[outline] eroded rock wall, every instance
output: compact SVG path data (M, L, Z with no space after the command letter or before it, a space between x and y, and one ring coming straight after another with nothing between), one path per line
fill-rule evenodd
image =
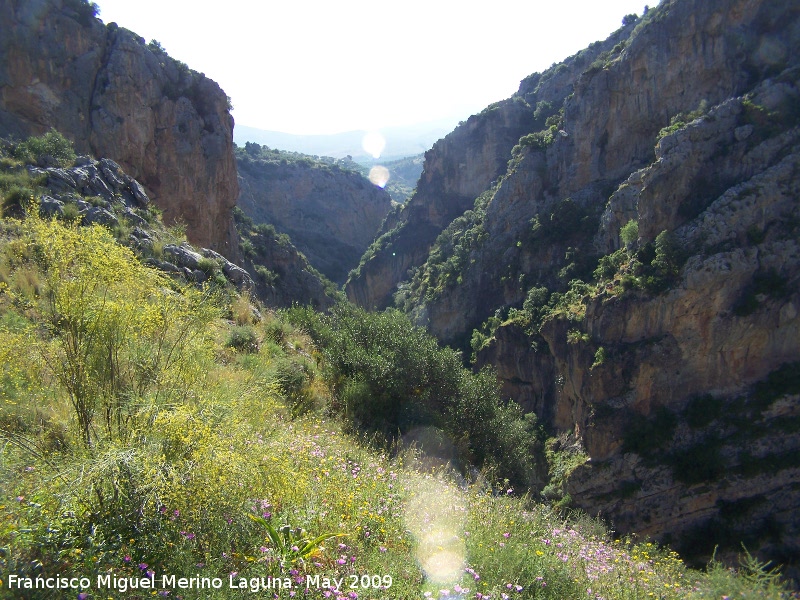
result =
M519 93L499 106L520 106L519 145L505 155L507 168L495 176L457 175L463 160L445 152L465 130L456 130L426 156L426 170L440 186L428 197L423 186L347 287L349 297L366 306L385 306L400 284L402 308L443 341L465 348L473 329L489 318L504 320L478 352L476 366L495 365L505 393L539 416L553 436L572 432L590 460L566 478L565 490L575 505L608 518L620 533L634 531L662 538L707 560L715 542L735 553L743 542L763 556L793 566L800 560L800 426L800 363L800 263L798 259L800 112L800 2L666 0L601 43L522 83ZM676 256L675 273L664 281L637 279L627 265L647 250L649 265L662 231ZM619 230L631 220L638 222L638 239L629 241L615 280L597 280L598 259L624 247ZM473 203L454 191L475 195L491 190L480 210L465 212ZM545 288L545 302L516 313L537 288ZM489 129L470 142L478 146L493 136ZM472 119L488 119L490 109Z
M76 0L1 0L0 11L0 133L20 138L41 134L54 127L75 143L77 151L113 159L143 184L168 223L186 222L188 237L196 244L210 246L234 258L238 252L231 214L238 192L232 137L233 123L226 96L217 84L147 44L141 37L112 23L107 26L87 12L86 5Z
M389 194L357 173L333 166L307 161L268 160L239 157L237 161L239 169L240 183L239 207L257 223L271 223L278 230L289 235L294 245L305 254L311 264L332 281L338 284L344 283L350 270L357 266L359 259L376 234L392 205Z

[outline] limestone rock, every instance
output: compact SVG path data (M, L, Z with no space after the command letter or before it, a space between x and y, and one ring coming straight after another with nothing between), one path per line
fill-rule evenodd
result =
M798 210L800 159L800 36L800 16L796 4L751 0L671 0L649 11L646 17L544 73L526 78L515 96L470 120L488 127L473 138L466 137L469 121L428 152L419 190L378 239L347 286L348 297L364 306L387 306L396 290L399 305L444 342L467 349L473 329L490 317L521 308L528 292L543 285L555 307L531 335L511 317L477 355L477 366L495 365L505 394L535 412L552 433L573 432L591 460L568 477L566 490L577 506L610 519L618 532L638 531L668 540L708 560L713 529L729 529L732 539L752 539L764 558L796 560L800 546L799 441L796 421L777 414L797 414L798 394L779 386L800 358ZM682 259L673 278L657 292L650 288L622 290L621 278L603 288L579 283L593 281L598 258L621 249L620 228L633 219L638 222L638 239L629 244L628 261L638 250L649 265L655 258L654 240L665 230ZM492 141L511 132L490 115L507 114L513 104L521 111L513 130L520 144L507 143L500 163L484 159L498 147ZM463 155L485 158L469 163ZM469 211L480 194L480 208Z
M55 128L75 143L76 151L111 158L101 166L109 188L97 187L90 172L80 183L94 188L93 192L104 198L128 183L119 177L119 167L140 182L133 185L130 193L140 207L152 199L164 212L166 223L185 221L188 237L195 243L212 246L234 256L238 253L231 215L238 191L232 141L233 122L226 97L217 84L148 45L138 35L112 24L106 26L97 18L81 18L57 0L16 1L0 0L0 20L3 24L3 34L0 38L0 134L22 138Z
M40 214L45 217L54 217L63 216L63 203L60 201L50 196L45 195L40 198Z
M391 199L387 192L373 184L357 173L310 159L289 162L277 159L252 158L243 152L237 158L240 181L239 207L257 223L271 223L278 231L289 235L293 243L319 271L336 283L344 283L350 270L356 267L359 259L376 234L379 227L391 208Z
M200 267L200 262L203 257L198 253L185 246L180 246L172 244L168 244L163 247L163 254L174 263L179 266L191 269L196 269Z

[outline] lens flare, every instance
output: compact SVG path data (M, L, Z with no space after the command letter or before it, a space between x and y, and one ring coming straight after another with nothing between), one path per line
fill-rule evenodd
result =
M418 542L416 553L417 559L428 579L436 584L451 585L459 582L465 566L466 544L462 536L465 528L467 513L467 502L462 492L451 482L437 476L420 474L414 478L412 485L413 492L405 507L405 517L406 525ZM415 432L410 446L424 449L421 454L414 453L414 462L426 472L433 473L447 469L454 448L441 431L427 429Z
M415 494L406 506L406 523L408 528L414 535L418 542L416 553L419 563L430 580L437 584L450 584L459 582L465 565L466 547L464 540L458 534L463 531L466 518L466 503L457 489L435 478L420 477Z
M380 157L386 145L386 140L380 132L373 131L366 133L362 141L362 148L376 159Z
M389 170L385 166L376 165L370 169L368 177L370 181L375 185L383 189L389 180L390 176Z

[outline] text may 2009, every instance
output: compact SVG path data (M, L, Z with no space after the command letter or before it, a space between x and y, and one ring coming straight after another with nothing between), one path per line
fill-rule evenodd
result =
M305 588L341 590L345 588L354 589L389 589L394 581L391 575L366 575L351 575L337 578L320 575L306 575L304 579L293 580L287 577L239 577L232 574L228 579L227 588L246 590L253 592L270 589L288 589L302 586L305 582ZM199 575L184 577L165 574L158 576L154 573L148 573L147 577L121 577L111 574L97 575L95 583L97 589L114 590L122 593L136 589L220 589L227 583L221 578L203 577ZM84 591L92 588L91 578L81 576L69 577L23 577L10 573L7 583L8 589L69 589L79 591Z

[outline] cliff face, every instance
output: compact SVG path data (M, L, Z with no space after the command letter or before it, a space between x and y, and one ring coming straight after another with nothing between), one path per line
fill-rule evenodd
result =
M543 127L547 118L557 113L565 98L573 91L575 79L597 56L613 47L632 26L618 32L604 42L596 44L542 75L536 74L523 81L519 93L510 99L493 104L478 115L474 115L426 152L423 170L415 193L398 214L387 220L379 234L380 243L362 259L362 265L346 284L345 290L350 300L366 308L383 308L392 304L392 297L401 282L408 278L409 269L417 268L424 263L437 236L455 218L472 208L477 197L489 188L506 173L512 149L523 135Z
M480 117L472 117L445 138L439 141L425 155L424 167L414 195L392 219L388 220L378 236L385 236L382 248L360 267L357 274L348 280L345 289L350 300L366 308L384 308L390 304L398 283L406 278L408 269L423 263L430 246L440 231L456 217L472 206L474 199L505 171L509 150L533 122L533 117L523 104L513 101L504 101Z
M112 158L145 186L150 197L163 210L166 222L184 221L187 225L187 234L194 243L211 247L236 256L235 231L230 213L238 193L232 141L233 121L229 112L227 98L217 84L167 56L163 51L145 44L143 39L113 23L106 26L92 15L90 7L78 0L1 0L0 21L3 25L0 49L0 133L22 138L56 128L73 141L78 151Z
M350 297L365 305L386 305L399 282L398 304L445 342L464 345L480 322L495 323L472 337L478 365L494 364L507 394L538 415L554 435L572 430L590 459L566 478L565 490L575 505L610 518L619 532L634 531L669 539L680 548L708 556L716 542L736 551L741 541L782 563L795 564L800 554L798 392L800 254L797 243L800 122L800 5L754 0L667 0L605 41L524 82L512 101L534 124L507 155L508 168L491 178L465 177L477 190L478 202L445 203L458 215L454 220L437 206L472 187L441 177L435 200L416 195L394 231L378 241L347 289ZM459 129L429 152L424 170L457 175L459 163L443 150ZM621 241L620 229L636 220L631 239ZM419 219L405 234L403 223ZM472 144L491 138L489 131Z
M241 151L237 157L240 181L239 207L257 223L270 223L278 230L289 235L293 243L317 269L333 281L340 284L346 280L348 272L357 265L359 259L376 234L381 223L391 208L391 199L387 192L372 184L358 173L308 158L292 160L284 158L253 158Z

